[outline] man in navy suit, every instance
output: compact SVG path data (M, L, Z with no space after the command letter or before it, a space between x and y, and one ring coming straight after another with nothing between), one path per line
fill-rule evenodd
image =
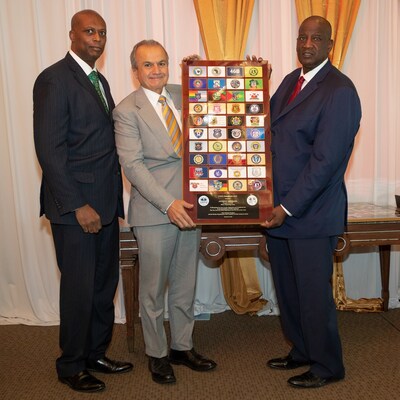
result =
M106 23L99 14L91 10L83 10L72 16L70 33L71 49L64 59L44 70L36 80L33 93L34 107L34 135L36 152L43 172L41 191L41 215L45 214L50 221L59 269L61 273L60 296L60 345L62 352L56 363L59 380L77 391L89 392L103 390L106 385L88 372L117 373L129 371L133 367L131 363L110 360L104 355L111 340L114 320L114 306L113 301L119 277L119 230L118 217L123 217L121 173L116 152L111 111L114 105L107 80L96 71L95 62L102 55L106 42ZM90 78L98 79L96 89Z
M312 15L300 25L296 51L302 67L287 75L271 99L271 126L272 138L271 149L273 169L274 201L275 206L270 216L263 226L267 227L267 244L281 316L282 330L292 346L288 356L267 361L268 367L287 370L307 365L311 368L305 373L289 378L288 383L294 387L315 388L344 378L345 374L335 306L332 293L331 280L333 269L333 253L337 243L337 236L343 232L347 217L347 198L344 176L361 118L361 108L359 98L352 82L329 62L328 55L333 45L330 22L321 17ZM300 91L295 98L292 94L296 85Z

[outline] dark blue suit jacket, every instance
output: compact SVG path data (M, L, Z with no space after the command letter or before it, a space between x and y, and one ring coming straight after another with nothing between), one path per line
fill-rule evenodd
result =
M347 195L344 180L344 175L353 147L355 136L358 130L361 117L361 107L359 97L351 80L328 62L290 104L286 105L289 97L300 75L301 69L297 69L285 77L278 89L271 99L271 128L272 138L271 149L273 169L274 206L281 204L294 216L287 218L282 226L267 231L269 235L287 238L305 238L333 236L343 232L347 216Z
M68 52L65 58L44 70L38 77L34 86L34 135L36 151L43 173L41 189L41 215L45 213L52 223L63 224L78 224L73 210L88 203L100 215L103 226L109 224L115 216L117 211L119 216L123 216L121 175L115 145L113 122L111 112L114 106L108 83L104 77L99 74L106 96L110 111L107 113L94 87L82 69Z

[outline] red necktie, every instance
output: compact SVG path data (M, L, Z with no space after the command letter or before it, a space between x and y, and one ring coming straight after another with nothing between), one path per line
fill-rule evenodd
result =
M305 80L303 76L300 76L294 89L287 103L288 104L296 97L301 90L302 85Z

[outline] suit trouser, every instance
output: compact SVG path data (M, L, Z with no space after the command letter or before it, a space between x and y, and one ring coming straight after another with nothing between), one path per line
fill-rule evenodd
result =
M114 321L114 297L119 278L119 228L117 216L112 223L104 227L96 234L84 233L80 225L69 225L51 224L58 265L61 272L60 293L60 347L63 354L57 359L56 366L59 377L72 376L86 368L86 360L91 359L95 360L103 357L111 340Z
M138 242L139 250L139 304L146 354L153 357L165 357L168 353L168 346L164 324L165 300L166 291L168 288L168 313L170 325L171 340L170 347L176 350L188 350L193 347L192 336L194 324L194 306L195 288L201 229L181 230L172 224L162 224L164 225L134 227L134 232Z
M272 271L280 312L282 328L286 337L291 343L293 347L290 353L294 359L301 361L311 361L310 371L321 377L344 377L344 370L341 343L338 330L336 310L332 292L331 280L333 269L333 254L337 241L337 237L331 237L311 239L288 239L272 237L268 235L267 242Z

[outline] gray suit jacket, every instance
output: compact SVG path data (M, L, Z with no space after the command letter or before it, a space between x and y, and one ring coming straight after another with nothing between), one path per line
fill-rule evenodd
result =
M114 109L113 114L115 125L115 135L118 155L126 177L132 184L130 200L128 211L128 223L132 226L149 226L170 223L166 210L173 200L182 198L182 160L175 153L166 129L141 87L128 96ZM175 106L180 112L182 102L180 85L167 85L167 89L173 100Z

